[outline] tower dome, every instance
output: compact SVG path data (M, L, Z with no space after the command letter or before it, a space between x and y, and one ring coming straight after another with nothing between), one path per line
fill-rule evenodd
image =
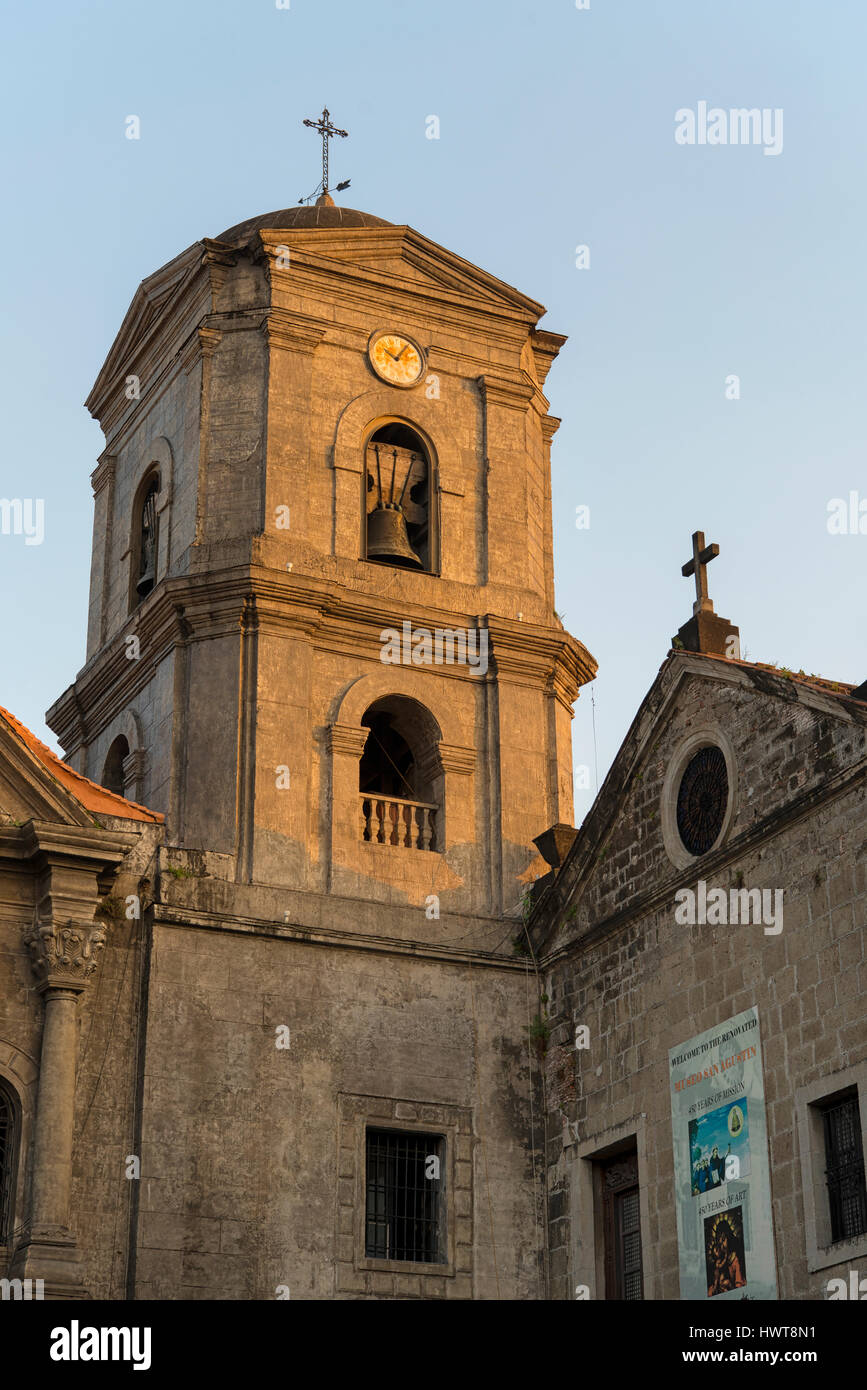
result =
M327 194L310 207L302 205L275 211L250 218L221 233L217 240L226 243L242 242L261 229L326 229L331 230L363 228L388 227L394 225L386 220L368 213L335 205Z

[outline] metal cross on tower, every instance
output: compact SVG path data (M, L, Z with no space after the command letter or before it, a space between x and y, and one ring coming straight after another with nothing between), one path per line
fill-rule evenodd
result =
M707 575L707 564L719 554L719 545L714 543L706 546L704 533L699 531L692 535L693 554L691 560L682 566L682 574L685 578L695 574L696 598L693 607L693 613L697 614L702 611L713 613L713 602L708 598Z
M322 137L322 194L326 195L329 191L328 179L329 175L329 154L328 141L335 136L346 138L349 133L331 124L329 110L325 107L318 122L305 118L302 124L319 132Z

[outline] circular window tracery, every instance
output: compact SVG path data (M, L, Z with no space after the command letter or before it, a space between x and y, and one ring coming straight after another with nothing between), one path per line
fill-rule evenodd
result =
M677 797L676 822L681 841L690 854L697 856L707 853L719 838L725 819L729 794L729 783L725 756L720 748L710 745L699 749L690 760L682 775Z

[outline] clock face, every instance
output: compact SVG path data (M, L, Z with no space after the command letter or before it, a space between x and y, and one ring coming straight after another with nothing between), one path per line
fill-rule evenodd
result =
M406 337L395 333L386 332L377 334L370 340L369 353L371 365L378 375L391 384L402 386L413 386L423 374L424 362L422 351L415 343Z

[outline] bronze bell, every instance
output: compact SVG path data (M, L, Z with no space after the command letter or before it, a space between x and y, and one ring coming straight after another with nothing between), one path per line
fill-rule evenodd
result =
M135 586L140 599L144 598L154 589L155 580L157 523L156 504L158 485L152 481L144 500L141 517L139 577Z
M136 589L140 599L142 599L150 593L154 587L155 576L152 559L148 564L144 572L139 578L136 584Z
M370 559L380 559L393 565L423 569L422 562L409 543L405 517L399 504L386 502L378 504L367 516L367 554Z

